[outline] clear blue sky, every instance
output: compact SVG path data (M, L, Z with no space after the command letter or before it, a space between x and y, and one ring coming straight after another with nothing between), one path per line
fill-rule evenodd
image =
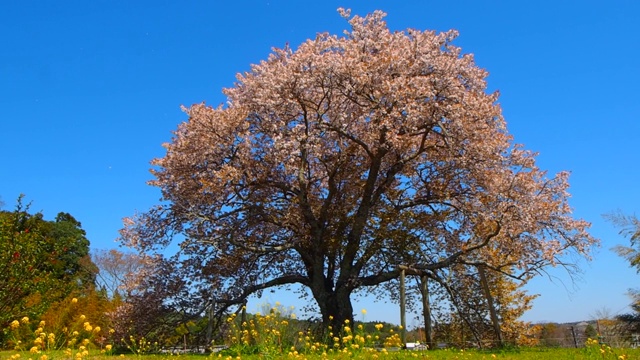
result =
M438 30L458 29L461 35L455 43L466 53L475 53L477 63L490 72L489 88L501 90L501 103L511 133L529 149L539 152L538 164L551 173L570 169L575 215L593 222L592 233L603 241L592 263L581 262L584 273L575 286L559 271L551 271L563 280L536 279L527 288L541 295L525 319L535 321L572 321L588 319L598 310L607 307L613 314L627 310L626 289L640 285L640 277L609 249L616 244L626 242L600 215L619 209L627 213L640 212L638 141L640 124L640 2L634 1L326 1L22 1L3 1L0 18L0 196L9 210L21 192L50 220L60 211L68 212L81 221L95 249L113 249L122 218L157 203L160 192L146 185L150 159L164 155L161 144L170 140L172 130L186 117L178 107L204 101L214 106L225 101L220 89L232 86L236 73L267 57L272 47L281 47L287 42L294 47L319 32L341 33L348 25L335 11L340 6L353 9L352 13L363 15L376 9L386 10L389 27L396 30L410 28ZM367 319L398 322L397 308L365 300L355 308L367 307ZM268 295L267 300L300 307L291 295L282 292Z

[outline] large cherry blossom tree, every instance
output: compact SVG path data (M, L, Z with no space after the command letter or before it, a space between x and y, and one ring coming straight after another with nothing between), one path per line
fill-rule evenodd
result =
M560 263L568 253L588 256L590 247L598 241L587 234L588 222L571 217L566 171L550 177L535 165L535 154L514 143L506 128L496 93L486 93L486 72L474 63L473 57L452 44L458 33L409 30L394 33L387 28L383 12L351 17L348 11L339 10L352 26L342 37L323 33L294 49L274 49L269 58L237 77L236 86L224 90L228 103L214 108L200 103L184 109L190 118L178 127L164 157L153 160L154 185L162 191L163 201L155 208L126 220L121 238L144 252L167 245L179 235L181 261L199 268L204 277L214 277L227 291L215 298L218 303L241 303L247 296L271 287L293 284L303 285L317 302L324 322L336 325L352 317L351 295L357 290L377 286L398 277L401 270L426 275L460 262L519 275Z

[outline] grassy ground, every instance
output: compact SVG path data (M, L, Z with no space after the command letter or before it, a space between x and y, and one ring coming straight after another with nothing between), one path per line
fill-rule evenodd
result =
M335 335L329 326L326 339L315 339L312 331L292 325L296 318L275 309L264 315L257 314L245 320L241 320L232 315L227 319L227 337L224 343L230 348L208 355L179 355L153 354L154 349L161 348L158 344L147 341L144 337L137 339L132 336L126 342L123 338L120 343L123 349L134 350L143 355L127 354L110 354L116 347L103 341L98 345L93 339L100 335L108 336L113 332L91 325L83 314L67 329L57 334L47 330L45 322L31 321L27 318L14 321L5 331L9 344L24 351L0 351L0 360L121 360L183 359L190 360L264 360L277 359L300 360L393 359L401 360L420 359L439 360L443 359L476 360L484 359L523 360L640 360L640 349L625 349L613 348L589 338L582 348L565 349L561 348L515 348L504 350L470 350L448 349L429 351L408 351L397 350L401 343L398 329L385 329L385 324L375 324L372 329L366 329L363 323L353 324L345 321L340 333ZM70 347L65 350L50 350L62 347L65 343ZM387 331L384 337L381 331Z
M386 352L369 352L367 351L323 354L300 354L296 353L278 354L268 354L240 355L231 353L224 353L209 355L167 355L151 354L139 356L133 355L108 355L97 352L92 352L87 355L78 357L74 354L70 356L62 351L54 351L37 354L26 352L4 351L0 353L0 359L17 359L50 360L59 359L124 360L180 359L191 360L221 359L230 360L245 359L249 360L276 359L307 359L311 360L332 359L396 359L400 360L419 359L442 360L447 359L470 360L491 359L514 360L545 360L549 359L568 360L594 360L598 359L625 360L640 359L640 349L614 349L597 346L591 346L586 348L576 349L546 349L542 348L496 351L456 350L439 350L426 352L408 351Z

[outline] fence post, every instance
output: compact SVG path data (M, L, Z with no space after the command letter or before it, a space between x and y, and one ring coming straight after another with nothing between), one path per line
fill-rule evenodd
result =
M429 350L433 350L435 348L434 346L432 332L432 324L430 306L429 292L428 283L428 277L424 274L420 279L420 287L423 303L423 316L425 324L425 341L427 345Z
M400 301L401 323L401 327L402 327L400 335L401 336L402 348L406 348L406 309L405 286L405 270L403 269L400 274Z

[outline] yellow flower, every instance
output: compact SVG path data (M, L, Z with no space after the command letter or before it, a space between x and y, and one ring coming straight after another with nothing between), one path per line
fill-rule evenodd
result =
M11 322L10 326L12 330L13 330L17 329L20 325L19 321L17 320L13 320L15 321Z
M362 309L361 312L363 315L366 315L367 313L366 309Z
M105 350L107 351L111 351L112 347L112 346L113 345L109 344L105 346Z
M100 332L101 328L98 326L97 325L94 329L94 332Z
M76 302L77 304L78 300L77 298L72 298L71 301L71 303L75 304Z
M23 317L21 320L22 323L24 324L28 324L29 322L29 318L27 317Z
M35 353L39 353L38 347L34 346L30 349L30 353L37 354Z
M39 327L42 328L45 326L45 322L43 319L41 322L40 320Z
M84 315L80 315L80 320L85 320L86 316Z
M40 360L47 360L48 358L48 356L46 355L42 355L40 358Z

